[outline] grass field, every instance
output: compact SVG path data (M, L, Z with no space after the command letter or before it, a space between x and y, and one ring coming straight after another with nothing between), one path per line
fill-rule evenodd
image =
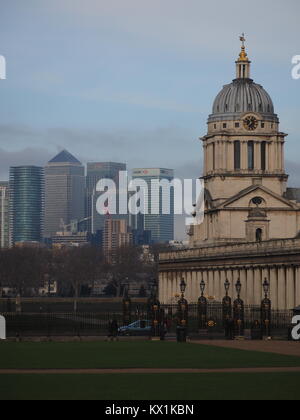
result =
M201 368L205 369L259 367L300 367L300 358L291 356L246 351L193 344L179 344L171 342L126 342L70 343L0 343L0 369L10 368L15 369L27 368L31 369L38 368L160 368Z
M205 400L290 400L299 400L300 374L295 373L245 374L240 373L230 374L213 374L156 374L138 375L134 374L110 375L14 375L3 375L0 379L0 400L142 400Z
M77 399L92 400L125 400L158 399L162 400L205 399L231 400L236 399L248 400L259 399L300 399L300 373L196 373L138 374L134 373L91 375L83 374L56 375L52 374L27 375L15 373L10 375L0 375L0 400L38 400ZM127 368L189 368L210 369L276 367L300 367L300 357L245 351L194 344L181 344L166 342L69 343L12 343L2 342L0 346L0 369L22 369L55 368L60 369Z

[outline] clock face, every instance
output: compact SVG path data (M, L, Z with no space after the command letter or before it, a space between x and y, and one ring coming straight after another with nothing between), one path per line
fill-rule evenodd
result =
M252 131L256 130L256 129L258 126L258 120L253 116L249 116L245 118L244 122L244 126L247 130Z

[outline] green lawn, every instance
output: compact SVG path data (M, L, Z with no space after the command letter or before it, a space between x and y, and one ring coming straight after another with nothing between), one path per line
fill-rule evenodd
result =
M0 368L105 368L210 368L239 368L262 367L300 367L300 358L296 357L256 352L221 348L195 344L181 344L170 342L149 342L118 342L110 343L106 342L92 343L18 343L0 342Z
M184 400L300 400L299 388L300 380L300 374L296 373L244 374L240 373L230 374L214 374L156 374L140 375L132 374L108 375L0 375L0 400L143 400L175 400L179 402Z

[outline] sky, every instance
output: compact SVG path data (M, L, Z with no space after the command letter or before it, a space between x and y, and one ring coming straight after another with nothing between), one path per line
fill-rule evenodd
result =
M300 186L300 175L298 123L300 104L300 80L292 80L292 56L300 55L299 28L300 0L253 0L249 3L235 0L220 1L180 0L12 0L8 1L0 0L0 54L5 57L7 65L7 80L0 80L0 180L8 179L9 166L25 164L43 165L59 151L66 148L84 163L88 161L113 161L127 163L129 169L137 167L162 167L174 169L177 176L196 179L202 173L202 149L199 137L205 135L207 118L211 111L213 100L224 84L230 83L235 76L235 62L240 49L239 35L246 32L248 54L252 61L252 77L270 93L281 121L281 130L289 134L286 146L287 168L292 186Z

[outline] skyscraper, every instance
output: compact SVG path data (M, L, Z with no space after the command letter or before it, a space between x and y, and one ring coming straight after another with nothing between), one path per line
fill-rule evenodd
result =
M101 192L96 192L96 184L102 179L110 179L115 182L117 189L117 202L118 204L119 188L119 173L122 171L126 171L126 164L109 162L91 162L87 164L86 191L86 216L88 219L87 224L88 228L88 232L93 233L104 229L105 216L101 215L96 212L96 203L97 199L101 194ZM111 215L112 218L125 219L127 220L127 216L118 214L114 215ZM118 212L118 206L117 208L117 214Z
M54 235L62 229L62 225L66 226L75 220L82 220L84 217L84 202L85 180L85 173L84 166L73 156L68 151L64 150L49 161L45 169L45 237L50 237Z
M151 231L151 238L152 242L168 242L174 239L174 191L172 187L170 189L170 209L169 214L164 214L163 209L163 196L162 188L158 187L158 183L165 180L171 183L174 178L174 171L170 169L153 168L155 169L134 169L132 175L133 179L139 178L144 180L146 182L148 189L148 196L146 201L148 204L147 214L137 219L144 220L144 231ZM158 210L154 213L152 210L154 206ZM152 183L157 186L152 188L152 187Z
M0 248L7 248L9 245L9 183L7 182L0 182Z
M43 219L44 179L44 173L43 168L34 166L23 166L10 168L10 244L26 242L39 242L42 240L43 226Z

